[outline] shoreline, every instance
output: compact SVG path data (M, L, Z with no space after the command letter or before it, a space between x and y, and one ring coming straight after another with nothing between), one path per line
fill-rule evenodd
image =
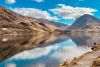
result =
M92 47L96 49L95 50L88 52L78 57L76 57L72 60L70 62L66 61L58 66L59 67L100 67L100 45L95 45Z

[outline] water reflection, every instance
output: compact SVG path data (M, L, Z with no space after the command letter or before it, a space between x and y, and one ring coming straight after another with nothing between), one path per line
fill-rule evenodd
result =
M84 45L82 46L86 45L90 46L94 44L95 41L96 43L100 44L100 34L98 33L83 33L79 34L74 34L69 37L79 46L80 44L81 46Z
M65 34L61 35L47 34L43 35L45 34L37 35L19 35L15 36L10 35L0 36L0 58L1 64L0 62L0 67L12 67L10 66L15 67L57 67L57 65L65 61L65 60L69 60L74 58L75 56L79 56L79 55L84 53L91 50L90 49L90 48L93 43L94 42L99 43L99 34L95 33L86 34L82 33L83 34L73 34L69 35Z

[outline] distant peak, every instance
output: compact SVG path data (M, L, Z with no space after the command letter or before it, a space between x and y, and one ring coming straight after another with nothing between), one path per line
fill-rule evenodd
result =
M94 19L95 17L89 14L85 14L76 19L85 19L89 20L90 19Z
M89 16L93 16L89 14L85 14L80 17L84 16L82 17L86 16L84 17Z

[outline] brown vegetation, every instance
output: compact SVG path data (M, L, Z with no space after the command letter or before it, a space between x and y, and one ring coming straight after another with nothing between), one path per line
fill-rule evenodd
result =
M31 18L24 16L18 14L10 10L3 7L0 7L0 29L5 28L6 28L9 30L13 32L13 31L18 32L17 30L19 30L20 33L20 29L21 31L22 29L25 34L25 32L28 33L25 31L24 30L30 30L29 33L30 33L30 31L33 33L37 33L37 32L41 33L42 31L42 33L47 32L52 32L56 29L55 28L54 26L45 24L38 20L33 18ZM9 27L10 29L8 29Z

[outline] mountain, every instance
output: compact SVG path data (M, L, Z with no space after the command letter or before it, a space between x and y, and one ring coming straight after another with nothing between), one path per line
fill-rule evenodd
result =
M46 24L41 22L40 20L34 19L24 16L23 16L12 11L1 6L0 7L0 28L4 30L5 30L5 27L7 31L12 32L12 31L15 32L15 31L20 32L30 32L30 31L35 33L36 32L50 32L54 31L56 27L49 25Z
M67 24L59 23L61 22L51 21L44 19L40 18L42 19L37 19L43 22L41 23L44 23L48 25L51 25L59 29L64 30L68 28L69 26Z
M68 28L66 29L69 30L78 30L91 31L99 31L100 29L100 19L97 18L91 15L86 14L76 19L76 21Z

